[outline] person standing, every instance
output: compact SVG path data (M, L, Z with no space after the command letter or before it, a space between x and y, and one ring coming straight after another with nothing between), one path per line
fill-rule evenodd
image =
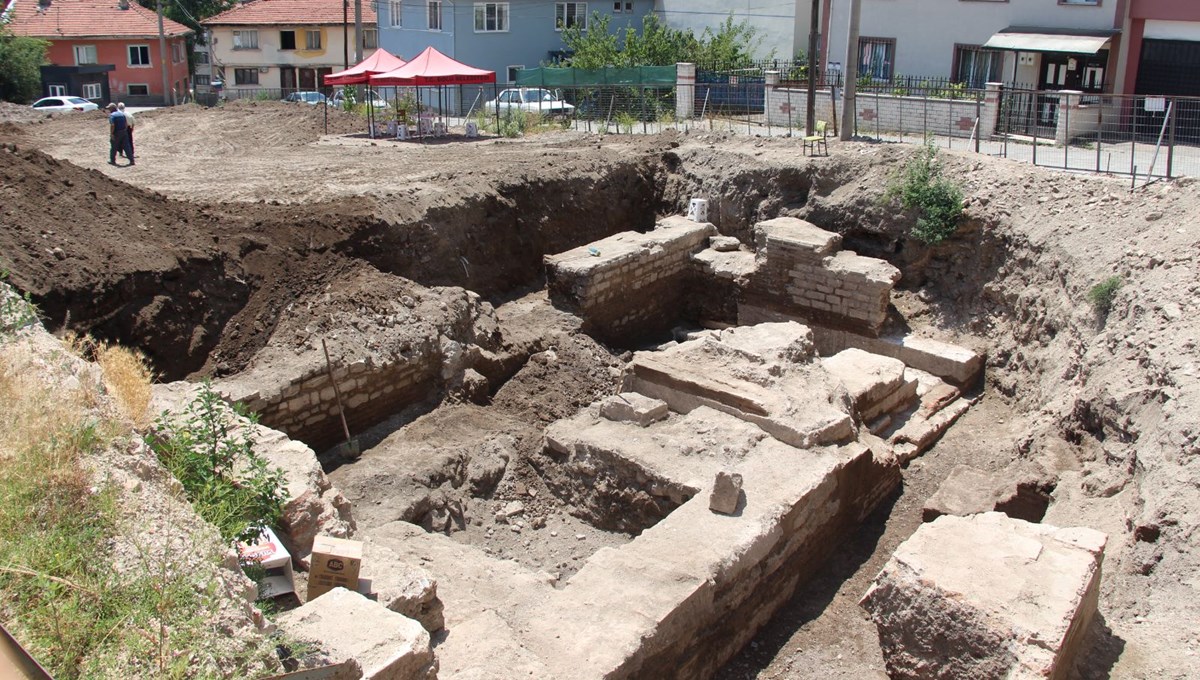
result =
M134 114L126 110L124 102L117 103L117 110L125 115L127 131L127 140L123 150L125 155L130 161L129 165L134 165L134 139L135 119Z
M110 156L109 165L117 165L116 158L118 150L125 149L128 142L128 129L127 120L124 113L118 110L116 105L110 103L107 108L109 112L110 144ZM134 164L131 158L130 165Z

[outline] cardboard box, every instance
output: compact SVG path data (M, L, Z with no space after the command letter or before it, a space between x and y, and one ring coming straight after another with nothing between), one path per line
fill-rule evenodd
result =
M354 591L358 588L363 548L362 542L319 535L314 541L310 562L307 602L339 586Z
M265 571L265 575L259 587L259 599L271 598L290 593L295 592L294 575L291 555L270 528L264 530L259 542L253 545L238 544L242 560L258 562Z

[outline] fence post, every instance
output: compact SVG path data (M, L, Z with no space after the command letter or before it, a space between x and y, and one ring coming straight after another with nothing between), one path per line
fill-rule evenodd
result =
M1069 169L1069 153L1071 141L1071 129L1070 122L1071 110L1077 100L1074 96L1067 95L1066 100L1067 104L1065 118L1065 137L1063 145L1064 151L1064 169ZM1060 96L1059 110L1063 111L1063 101Z
M881 141L880 117L879 88L876 88L875 93L875 108L874 115L876 126L876 139Z
M1096 147L1096 172L1100 173L1100 168L1102 152L1102 143L1104 131L1104 120L1103 113L1105 106L1105 100L1102 95L1099 99L1099 105L1097 111L1097 124Z
M1172 117L1169 124L1169 137L1167 158L1166 175L1168 180L1172 178L1173 170L1173 164L1176 135L1176 123L1178 119L1179 109L1172 104L1179 102L1175 99L1171 99L1168 105L1168 110L1172 112Z
M676 63L677 72L676 79L676 119L681 120L689 120L693 118L695 113L694 107L695 103L696 67L695 63Z
M975 94L976 108L976 112L975 121L976 119L975 131L974 150L976 154L980 153L980 140L982 132L981 128L982 124L982 100L985 94L977 91Z
M643 123L643 133L647 134L646 106L646 88L643 83L641 90L641 115Z
M788 131L788 137L790 138L792 135L792 113L791 96L792 90L790 86L787 90L787 96L788 102L787 109Z
M1136 167L1135 163L1136 153L1137 125L1137 99L1136 96L1133 100L1133 106L1130 110L1131 136L1130 169L1130 173L1136 178ZM1144 97L1143 99L1143 107L1144 105Z
M1033 132L1032 164L1037 167L1037 156L1040 121L1038 119L1038 113L1036 109L1037 94L1035 92L1032 96L1035 103L1033 111L1033 126L1032 124Z

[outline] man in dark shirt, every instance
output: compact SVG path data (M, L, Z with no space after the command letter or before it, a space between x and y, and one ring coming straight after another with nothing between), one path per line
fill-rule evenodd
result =
M108 108L109 114L110 140L110 156L109 165L116 165L116 157L118 150L126 150L128 141L128 122L123 112L118 111L115 104L109 104ZM134 165L134 161L131 157L129 165Z

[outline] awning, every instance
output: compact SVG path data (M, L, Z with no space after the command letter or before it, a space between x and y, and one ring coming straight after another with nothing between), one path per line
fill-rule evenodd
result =
M992 49L1035 52L1055 52L1077 54L1095 54L1106 46L1117 31L1108 30L1100 31L1074 31L1066 33L1050 28L1023 28L1011 27L994 34L982 47Z

